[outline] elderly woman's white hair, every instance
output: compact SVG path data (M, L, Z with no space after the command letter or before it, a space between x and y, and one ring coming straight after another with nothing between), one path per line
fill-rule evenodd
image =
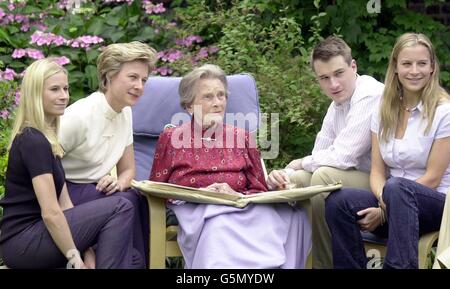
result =
M225 72L217 65L205 64L200 67L196 68L192 71L183 77L180 83L179 88L180 101L180 105L185 109L191 104L192 104L195 98L196 86L198 80L203 79L219 79L224 86L226 93L227 91L227 81Z

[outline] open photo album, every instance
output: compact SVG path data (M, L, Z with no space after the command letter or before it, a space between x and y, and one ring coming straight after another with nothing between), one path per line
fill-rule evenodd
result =
M298 201L306 200L317 194L324 192L330 192L341 188L342 184L338 183L301 188L297 188L285 190L271 191L247 195L236 193L221 193L210 191L203 189L199 189L183 186L167 183L148 181L138 181L132 180L132 187L146 194L156 197L167 199L174 199L197 203L203 203L229 205L241 208L245 207L250 203L288 203Z

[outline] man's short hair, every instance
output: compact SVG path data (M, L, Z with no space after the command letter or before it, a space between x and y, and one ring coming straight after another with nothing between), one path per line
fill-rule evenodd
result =
M338 37L334 36L330 36L325 39L317 44L314 48L312 53L311 62L311 66L314 72L314 61L319 60L326 62L332 58L336 56L343 56L346 63L350 66L352 59L351 49L344 40Z

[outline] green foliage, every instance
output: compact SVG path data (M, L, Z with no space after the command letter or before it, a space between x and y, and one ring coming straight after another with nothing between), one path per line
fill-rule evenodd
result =
M361 0L349 1L339 0L333 5L323 5L326 15L323 19L323 30L330 34L335 33L342 36L352 49L353 55L358 63L359 73L372 75L383 82L390 53L397 37L406 32L413 32L422 33L428 36L436 49L441 66L441 80L444 86L450 89L450 28L434 20L428 16L408 10L405 0L391 0L381 1L381 13L369 14L366 8L367 0ZM435 0L428 0L427 5L443 1Z
M295 18L290 16L287 8L275 11L279 17L270 17L276 9L274 1L232 1L226 4L218 1L209 9L207 4L189 0L189 12L183 14L189 31L202 36L206 33L211 41L215 41L220 50L213 62L225 70L227 74L246 72L253 74L256 80L260 98L261 107L264 113L279 113L279 132L280 154L276 160L267 160L266 164L270 167L278 167L285 164L290 160L310 153L316 134L320 127L326 108L329 104L328 98L321 93L309 65L309 57L312 44L316 42L320 32L320 19L324 14L314 15L313 21L316 29L306 41L301 26Z
M7 1L0 2L0 8L6 13L21 17L22 21L12 21L6 25L0 25L0 68L11 68L19 75L34 59L27 56L18 58L12 58L13 52L17 49L27 49L32 48L40 51L46 56L66 56L71 62L64 67L69 71L70 99L71 103L87 95L98 88L96 60L103 47L109 44L137 40L148 44L158 51L170 48L183 50L183 58L180 62L189 63L191 57L197 53L200 48L199 44L186 47L176 45L175 40L180 37L190 35L185 31L181 31L174 23L175 14L170 10L161 14L146 14L142 1L137 0L128 5L124 3L106 3L102 0L86 1L81 9L69 11L59 6L59 0L44 0L40 1L22 1L16 4L13 11L9 11ZM62 37L69 41L85 36L95 36L101 38L102 42L89 44L88 48L78 47L72 43L62 44L58 43L44 44L32 42L32 36L36 31L40 31ZM173 60L167 62L161 61L157 64L164 65L170 68ZM32 24L26 29L25 22Z
M406 32L421 32L430 37L435 46L441 65L441 78L443 85L450 89L450 32L448 28L428 16L409 11L405 0L387 0L381 2L381 13L370 14L367 10L367 0L346 1L342 0L313 1L277 0L229 0L225 1L211 0L195 1L186 1L188 8L178 8L177 13L185 29L201 36L211 43L216 43L221 50L214 61L229 73L251 72L257 80L262 110L267 113L280 113L280 157L276 160L267 162L271 168L285 165L290 159L300 157L310 153L329 101L320 91L309 68L308 57L313 45L319 40L332 34L341 35L352 48L354 58L357 60L359 73L371 75L383 82L389 56L396 38ZM426 4L430 5L439 1L428 0Z
M17 87L16 83L7 81L0 81L0 95L3 98L0 98L0 113L2 113L3 117L0 117L0 199L3 197L5 190L4 186L5 182L5 176L7 165L8 158L7 149L9 142L10 133L12 124L11 109L14 105L15 97L15 92ZM0 206L0 219L2 215L2 209Z

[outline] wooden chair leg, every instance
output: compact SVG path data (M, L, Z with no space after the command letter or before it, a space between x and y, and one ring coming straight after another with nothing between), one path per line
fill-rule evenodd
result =
M418 257L418 265L419 269L426 269L428 268L427 261L429 256L431 252L431 249L436 241L437 241L439 235L439 231L434 231L436 232L431 232L421 236L419 240L418 251L419 256Z
M166 245L166 213L165 200L160 198L156 198L146 194L149 208L150 222L150 238L149 251L150 269L156 268L159 269L165 269Z
M301 207L306 210L308 219L311 225L312 223L312 209L310 199L302 201L297 204ZM305 269L312 269L312 252L310 249L310 251L307 258L305 266Z

